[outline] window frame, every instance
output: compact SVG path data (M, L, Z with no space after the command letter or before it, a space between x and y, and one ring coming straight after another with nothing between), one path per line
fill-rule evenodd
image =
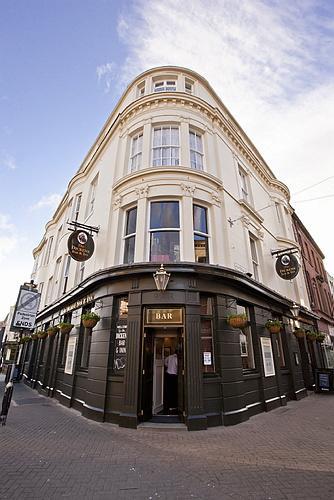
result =
M201 355L201 359L202 375L206 377L215 376L217 371L215 356L215 352L214 327L214 297L204 294L200 294L200 333ZM211 356L212 364L210 365L204 365L204 352L208 352L203 350L203 340L208 340L209 338L211 341ZM211 335L202 335L202 323L209 322ZM202 306L202 299L206 299L207 303L207 307L206 311L203 311ZM209 366L213 369L208 369Z
M238 172L240 185L240 189L241 199L248 203L250 203L250 191L249 178L248 174L245 169L244 169L240 163L238 163Z
M176 92L177 90L177 79L172 77L170 79L168 78L160 78L153 81L153 93L168 92ZM158 84L162 84L160 85L158 87Z
M251 309L248 305L241 303L236 303L236 310L237 314L246 314L248 322L248 325L242 329L239 329L239 337L240 351L240 355L242 359L242 368L244 373L257 371L256 364L256 359L254 349L254 345L255 345L252 327L251 318ZM246 347L246 352L244 355L242 352L242 347L243 343ZM244 366L245 364L244 359L248 358L247 359L247 363L251 366ZM241 337L245 337L245 342L242 342Z
M208 212L208 208L204 206L197 203L193 203L192 209L193 211L193 224L194 246L194 252L195 262L202 263L209 263L210 261L209 240L210 236L209 235ZM195 246L196 235L205 239L206 241L206 254L205 261L201 261L196 259L196 244ZM195 207L202 209L205 211L205 219L206 231L208 232L203 232L195 228Z
M203 133L196 130L190 127L189 130L189 145L190 163L190 167L195 170L203 171L204 169L204 153L203 142L204 144L203 137ZM196 146L195 147L197 148L192 148L191 139L191 135L194 135L195 139L194 142ZM197 144L199 138L200 140L200 147L198 150ZM192 159L192 153L194 154L195 160L194 162ZM196 159L200 159L199 163Z
M259 258L258 243L258 239L251 233L249 233L250 254L252 266L253 276L256 281L260 281L260 263Z
M142 168L143 148L143 129L132 135L131 140L129 160L129 172L132 173L137 171L141 169ZM137 147L135 152L133 151L134 147L134 141L138 141L141 137L141 141L136 143L140 145L138 149Z
M90 184L89 195L87 200L86 215L86 219L92 215L94 211L96 198L96 193L99 175L98 173L93 179Z
M135 254L136 237L137 225L137 219L138 213L137 206L133 206L128 208L125 213L124 221L123 242L123 264L131 264L134 262ZM125 260L125 256L127 241L129 241L133 239L134 240L133 249L133 260ZM135 210L136 211L135 218L135 231L131 233L127 233L128 229L129 216L130 212L131 212Z
M157 124L152 126L152 142L151 153L152 157L151 161L152 167L165 167L167 166L176 167L180 166L180 153L181 149L180 132L180 128L179 124ZM164 144L163 142L163 130L170 130L170 144ZM177 130L177 144L172 144L172 129ZM155 144L155 132L159 130L161 132L160 136L160 140L159 144ZM168 157L163 155L163 150L169 150L169 154ZM156 159L154 151L157 151L160 150L160 154ZM172 151L173 149L177 151L177 155L173 158ZM169 161L168 163L163 163L166 157Z
M164 199L162 200L154 200L150 201L149 208L149 226L148 230L149 236L149 251L148 262L154 262L165 263L180 262L181 260L181 230L182 226L181 215L182 217L181 211L182 205L179 200L171 199ZM154 233L162 233L178 233L178 238L179 254L177 260L168 260L168 261L161 259L156 260L152 260L152 238ZM160 203L177 203L178 207L178 227L151 227L152 223L152 205ZM158 258L161 255L157 255Z

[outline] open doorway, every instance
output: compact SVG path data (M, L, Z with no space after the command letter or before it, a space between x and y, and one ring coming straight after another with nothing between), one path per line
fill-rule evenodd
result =
M143 347L142 410L142 415L144 420L152 420L163 422L171 421L173 416L178 421L183 418L183 372L183 343L182 328L145 328Z

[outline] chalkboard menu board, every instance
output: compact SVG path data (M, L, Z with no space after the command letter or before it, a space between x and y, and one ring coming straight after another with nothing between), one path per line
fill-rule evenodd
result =
M329 391L330 389L330 377L329 373L320 373L322 372L318 373L318 386L320 390L324 390Z
M123 370L126 365L126 348L127 328L127 324L118 324L116 327L115 342L115 346L114 367L115 371Z

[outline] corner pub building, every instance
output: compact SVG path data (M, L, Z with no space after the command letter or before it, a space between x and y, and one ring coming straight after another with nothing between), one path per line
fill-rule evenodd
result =
M42 293L36 331L43 331L63 321L74 325L69 334L60 333L29 343L24 365L25 382L43 393L79 410L88 418L135 428L142 422L180 420L192 431L212 426L237 424L256 414L305 396L306 392L301 363L300 344L293 334L293 306L299 305L299 321L314 323L302 271L292 280L281 279L275 269L278 252L296 252L299 248L293 233L288 188L276 178L257 150L206 80L195 72L180 67L160 67L143 72L128 86L67 189L40 243L34 250L35 263L32 277ZM164 360L176 349L178 358L177 408L167 417ZM73 229L91 243L88 260L75 260L68 241ZM245 313L248 321L243 329L231 328L227 317L233 313ZM83 327L81 314L94 310L101 318L93 328ZM269 318L282 320L283 328L279 334L271 334L264 326ZM169 280L165 290L158 290L160 273Z

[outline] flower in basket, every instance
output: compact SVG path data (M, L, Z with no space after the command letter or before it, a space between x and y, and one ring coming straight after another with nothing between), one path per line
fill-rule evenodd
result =
M227 322L232 328L236 328L241 329L246 327L248 323L248 319L246 314L242 313L244 314L232 314L227 317Z
M31 338L33 341L38 339L38 335L36 331L35 334L34 332L31 336Z
M326 337L326 335L324 333L320 332L318 332L316 337L316 341L319 343L325 342L324 341Z
M294 333L294 335L298 338L304 338L305 336L305 329L301 327L297 328L295 328Z
M57 334L59 330L59 327L57 326L49 326L47 329L47 333L49 337L51 337Z
M317 332L316 332L312 330L307 330L306 332L306 336L308 340L313 341L315 341L317 338L317 334L318 336Z
M278 333L281 331L282 327L282 322L276 319L268 319L266 323L265 322L265 326L270 332L271 333Z
M30 342L31 338L30 336L23 336L21 339L20 343L23 344L29 342Z
M37 331L36 334L39 339L45 339L47 336L47 332L45 331L39 330L41 331Z
M89 312L82 314L82 316L81 317L83 325L86 328L93 328L97 323L100 319L100 316L97 314L93 312Z
M58 326L62 334L69 334L72 329L74 326L73 324L66 322L61 322Z

